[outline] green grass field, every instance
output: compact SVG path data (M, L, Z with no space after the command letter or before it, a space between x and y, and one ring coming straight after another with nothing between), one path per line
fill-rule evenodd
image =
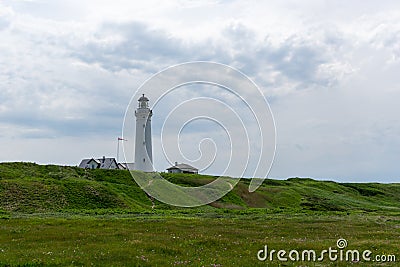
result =
M354 266L400 266L400 184L349 184L294 178L282 181L269 179L254 193L247 192L249 181L243 180L221 200L199 208L177 208L155 201L155 209L149 197L136 185L128 171L96 170L83 170L75 167L45 166L28 163L2 163L0 167L0 266ZM340 238L346 239L349 245L343 250L371 250L371 260L376 256L396 256L396 262L361 261L357 262L331 261L326 254L323 261L279 261L275 253L274 260L259 261L256 253L267 245L270 250L315 250L318 258L320 251L331 248L336 249L336 241ZM185 186L197 186L208 182L216 177L197 175L163 174L164 178Z
M374 255L400 255L400 232L398 216L367 215L302 214L298 215L288 214L276 214L278 215L228 216L213 218L206 215L200 216L162 216L158 215L134 216L102 216L98 217L88 216L31 216L1 220L0 233L0 264L7 266L177 266L345 266L356 264L360 266L398 266L398 263L389 262L380 264L376 262L330 262L327 257L324 262L299 262L259 261L256 253L266 245L272 249L289 251L295 249L299 251L311 249L318 251L331 247L336 248L336 239L345 238L348 242L348 249L371 250Z

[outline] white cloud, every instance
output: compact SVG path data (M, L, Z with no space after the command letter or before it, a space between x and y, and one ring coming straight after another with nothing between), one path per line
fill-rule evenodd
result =
M123 113L129 99L139 85L151 75L169 65L194 60L212 60L237 67L256 81L270 101L276 118L278 134L278 157L271 174L276 177L297 176L308 176L347 180L367 180L396 181L398 168L395 161L400 134L398 114L400 55L400 6L397 1L352 1L337 1L330 3L318 1L270 1L263 3L255 1L119 1L111 3L107 1L3 1L0 5L0 141L4 152L0 160L29 160L52 163L54 155L46 151L35 153L35 149L49 143L67 151L70 144L94 138L85 151L92 150L93 156L101 156L101 149L95 148L95 144L104 148L104 154L114 154L114 139L120 133ZM80 160L83 150L75 148L57 159L70 164Z

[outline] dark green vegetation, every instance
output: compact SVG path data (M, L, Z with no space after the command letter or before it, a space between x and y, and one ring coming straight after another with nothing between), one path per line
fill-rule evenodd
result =
M349 184L298 178L291 178L287 180L277 180L267 179L259 189L253 193L248 192L249 181L243 178L234 189L220 200L205 207L190 209L174 208L155 201L155 206L153 210L151 200L137 185L128 171L114 170L86 170L75 167L64 167L52 165L38 165L31 163L1 163L0 168L0 209L6 212L36 213L51 212L81 212L98 213L111 211L119 213L132 213L177 211L185 213L199 212L233 212L237 213L262 212L276 213L285 212L327 211L344 212L373 212L400 213L400 184ZM167 179L176 184L187 186L199 186L210 182L216 178L211 176L180 174L161 174Z
M85 170L74 167L44 166L31 163L1 163L0 168L0 266L207 266L349 266L398 266L400 255L400 184L346 184L308 179L292 178L284 181L267 179L255 193L248 193L249 181L242 179L238 185L221 200L200 208L176 208L154 201L155 208L152 201L136 184L128 171L110 170ZM336 262L299 262L257 261L256 253L266 245L271 249L299 250L312 249L319 252L330 247L336 248L337 238L347 238L349 249L371 250L373 256L395 254L398 263ZM162 174L171 182L185 186L198 186L212 181L215 177L198 175Z

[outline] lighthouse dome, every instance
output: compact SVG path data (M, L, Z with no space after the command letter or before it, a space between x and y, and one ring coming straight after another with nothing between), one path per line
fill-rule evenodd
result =
M144 94L138 99L139 103L139 108L148 108L148 104L149 100Z
M146 102L150 100L146 97L145 97L144 93L138 100L140 102L146 101Z

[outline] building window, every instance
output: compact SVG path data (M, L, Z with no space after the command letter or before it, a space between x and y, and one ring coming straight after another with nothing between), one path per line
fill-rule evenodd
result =
M143 162L145 162L145 158L143 158Z

